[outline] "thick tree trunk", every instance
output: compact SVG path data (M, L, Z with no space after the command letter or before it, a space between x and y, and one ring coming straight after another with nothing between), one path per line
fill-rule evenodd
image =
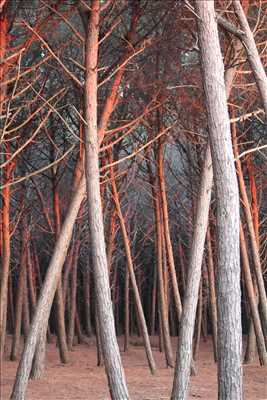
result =
M227 101L224 80L224 68L220 46L213 1L207 2L196 0L196 13L201 18L197 19L203 75L204 87L206 101L211 149L217 205L217 233L218 255L217 286L218 328L218 396L220 400L242 399L242 378L241 355L242 339L241 316L241 310L239 228L240 219L239 214L239 196L237 179L235 169L231 138L230 122L227 107Z
M113 400L125 399L129 398L127 387L116 337L108 273L107 259L105 245L102 207L100 189L99 162L98 152L99 148L98 142L97 119L97 77L98 55L98 42L100 10L100 0L93 0L91 6L91 13L89 18L86 45L86 62L85 85L85 119L87 123L85 130L85 164L88 206L89 212L89 223L91 236L92 256L94 272L94 278L96 294L97 312L99 323L101 344L110 393Z
M192 247L190 257L187 279L187 286L184 298L184 306L191 310L189 314L185 311L182 318L181 327L178 344L176 364L176 370L174 379L172 395L174 399L184 400L187 396L190 370L190 361L192 350L193 331L194 327L198 295L198 291L201 274L202 257L204 250L204 245L203 234L205 238L208 222L208 216L209 204L205 203L210 199L210 193L212 184L213 176L212 164L210 146L208 145L206 152L204 164L201 174L201 180L199 197L195 221ZM235 74L236 66L228 68L225 74L225 88L227 97L229 97L233 81ZM243 47L240 43L236 47L237 53ZM213 302L215 299L215 291L213 297ZM215 334L217 339L217 332ZM214 304L213 312L215 307ZM211 6L213 5L211 1Z

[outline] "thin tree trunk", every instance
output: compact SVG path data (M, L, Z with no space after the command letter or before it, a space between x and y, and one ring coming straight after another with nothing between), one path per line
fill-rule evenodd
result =
M252 256L253 256L255 274L256 276L259 294L259 299L262 312L263 328L266 337L267 339L267 299L261 265L259 249L255 232L251 210L246 188L246 186L243 175L241 163L239 157L237 138L236 131L236 126L234 123L232 126L232 132L234 153L236 158L236 165L243 207L246 218L247 225L251 241Z
M151 373L154 374L156 369L155 361L153 356L146 323L141 300L136 280L132 258L130 245L127 231L123 215L121 210L120 203L119 195L116 184L113 167L110 167L110 173L113 193L113 197L118 216L120 223L121 231L125 250L130 279L133 290L139 323L139 325L144 342L145 349L148 362ZM112 158L110 155L110 163L112 163Z
M57 336L59 349L60 359L62 363L68 363L68 349L67 344L65 324L64 307L63 293L62 288L62 283L60 278L58 286L55 297L56 312L57 320L56 326L57 332ZM54 221L55 237L58 238L60 232L61 224L60 201L57 186L56 177L53 169L53 175L52 179L53 183L53 201Z
M125 273L124 293L124 351L127 351L129 347L129 321L130 323L129 318L129 270L127 267Z
M75 330L75 318L77 310L76 311L77 283L77 272L80 243L78 243L80 242L76 243L75 252L73 258L72 275L71 280L71 284L70 305L69 324L68 331L68 335L67 339L68 345L69 350L72 350L74 338Z
M84 298L85 308L85 320L86 332L89 337L93 336L92 335L92 331L91 314L91 302L90 293L91 289L90 270L89 265L86 265L86 270L84 274L83 285Z
M174 260L172 244L171 241L169 225L168 208L166 192L164 171L163 152L163 143L160 143L158 149L158 157L157 161L158 165L158 174L160 193L162 209L163 217L164 234L166 242L167 253L172 285L173 289L174 300L178 319L179 322L181 317L182 311L182 307L180 295L177 280Z
M166 298L166 294L164 286L163 263L163 236L161 218L161 213L159 197L154 189L154 203L156 224L157 241L156 239L157 247L157 268L158 282L160 313L160 324L162 340L165 354L166 362L167 366L174 367L173 354L171 342L170 338L169 325L168 310Z
M2 222L1 226L2 232L2 249L1 260L0 283L0 363L3 356L5 343L6 329L7 310L8 294L8 280L10 264L10 219L9 215L10 211L10 187L6 186L2 192L2 200L3 204L2 211ZM3 179L5 184L9 182L11 178L13 169L13 164L10 162L4 170L4 175ZM8 142L5 147L6 153L6 160L8 160L10 156L10 143ZM1 23L0 27L2 27ZM1 55L1 48L0 53ZM1 73L1 66L0 71Z
M203 294L202 285L203 287L202 279L201 279L200 283L198 299L197 316L196 320L195 335L195 339L193 352L193 356L194 360L196 360L198 355L200 342L201 332L202 319L203 307Z
M208 226L206 239L207 241L207 248L208 252L207 259L208 257L207 264L207 265L209 284L210 303L211 311L212 335L213 343L213 348L214 360L216 363L218 358L217 341L217 311L216 296L215 281L214 266L212 248L210 230Z
M239 0L233 0L233 6L242 30L244 34L242 36L242 40L244 44L245 49L247 53L248 59L249 62L262 99L267 121L267 78L265 70L260 58L254 38L253 33L250 28L246 15Z
M263 333L255 295L253 285L249 263L249 259L242 224L240 224L240 239L241 249L242 263L243 273L245 281L247 293L249 301L250 306L251 316L253 323L256 336L259 357L261 365L267 365L267 354L265 346L265 342Z
M12 343L10 358L11 362L17 360L19 352L21 333L22 317L24 298L24 294L26 277L27 269L26 271L27 255L27 251L28 233L26 227L25 220L22 221L21 238L22 236L21 244L20 263L19 278L17 287L15 311L15 317L16 315L15 324L15 328Z
M173 354L171 342L170 337L169 327L168 312L164 287L163 270L163 241L162 222L160 204L160 197L156 187L155 188L156 181L153 177L150 161L147 161L147 165L152 193L153 201L154 217L156 228L156 241L157 271L159 297L160 315L159 327L160 337L160 348L162 341L164 349L166 362L167 366L174 367Z

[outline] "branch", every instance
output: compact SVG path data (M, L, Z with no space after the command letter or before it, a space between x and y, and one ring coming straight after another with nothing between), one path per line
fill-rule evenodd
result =
M244 37L244 32L236 27L235 25L228 21L228 20L217 14L216 16L217 22L219 25L227 31L239 38L242 41Z

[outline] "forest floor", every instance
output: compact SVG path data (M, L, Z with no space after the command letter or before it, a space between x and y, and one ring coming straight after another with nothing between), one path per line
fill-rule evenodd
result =
M77 345L70 353L70 362L64 366L60 363L57 349L54 344L49 344L47 348L47 366L43 379L36 381L29 381L26 400L109 400L106 380L103 367L96 367L96 346L92 345ZM158 351L158 338L151 338L157 369L156 375L152 376L148 369L145 354L139 338L131 339L131 346L127 353L121 352L130 393L132 400L161 400L170 398L173 376L173 370L165 367L164 355ZM212 342L201 343L197 365L198 372L196 376L191 378L190 395L190 400L196 399L213 400L217 398L216 366L213 361L212 354ZM262 368L256 363L249 365L244 365L244 400L267 400L267 379L266 368ZM0 400L9 400L18 362L10 362L7 357L2 366ZM123 338L119 338L120 347L123 348ZM177 340L173 339L173 345L175 351ZM10 346L10 338L8 344L8 351Z

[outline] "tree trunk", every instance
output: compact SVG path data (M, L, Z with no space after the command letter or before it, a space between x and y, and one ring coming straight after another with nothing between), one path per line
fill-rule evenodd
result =
M0 283L0 363L4 352L6 329L7 310L8 294L8 281L10 262L10 219L9 215L10 209L10 187L8 186L3 189L2 194L2 200L3 204L2 211L2 222L1 226L2 232L2 249L1 260ZM13 164L10 162L4 170L3 180L5 184L9 182L11 178L13 169ZM8 142L5 147L6 157L7 162L10 155L10 143ZM2 103L0 101L0 108ZM0 27L2 27L1 23ZM0 71L1 73L1 66Z
M169 327L168 310L166 302L166 298L164 286L163 269L163 236L162 217L160 205L160 197L156 187L156 181L153 177L150 161L147 161L147 166L149 174L149 178L152 192L154 215L155 222L156 228L156 246L157 266L158 288L159 295L160 317L159 329L161 334L160 337L164 347L165 357L167 366L174 367L173 352L170 337ZM177 313L177 307L176 310Z
M241 247L242 265L244 278L246 286L247 293L249 301L252 321L253 321L254 329L256 336L259 357L261 365L267 365L267 355L265 346L265 342L263 333L255 295L253 285L249 263L249 259L242 224L240 224L240 241Z
M234 123L232 126L232 132L234 153L236 158L236 165L243 207L246 218L247 225L251 241L252 256L253 256L255 274L256 276L259 294L259 299L262 311L263 329L267 339L267 299L261 265L259 249L255 232L252 215L245 182L243 175L241 163L238 157L239 155L237 139L236 130L236 126Z
M16 296L15 315L15 328L12 343L11 351L10 360L14 361L17 360L19 351L21 334L22 316L24 299L25 283L27 275L26 276L27 271L26 267L27 259L27 254L28 234L26 226L25 220L22 221L21 238L22 236L21 245L21 249L19 271L19 277Z
M213 346L214 360L216 363L218 358L217 341L217 322L218 324L217 315L216 292L215 285L215 281L214 266L212 248L210 230L209 226L207 232L207 244L208 256L207 265L209 284L210 303L211 313L212 334L213 342Z
M67 342L68 340L68 346L69 350L72 350L75 331L75 323L77 294L77 273L79 252L80 246L80 242L76 239L75 249L73 257L72 273L71 282L70 308L69 322L68 333Z
M47 327L50 311L57 286L60 279L63 266L71 239L73 228L80 206L85 194L85 180L83 177L77 188L72 199L53 253L46 275L39 298L34 315L30 330L17 371L12 393L11 400L24 400L28 381L32 365L33 357L36 349L36 345L41 335L43 327Z
M255 78L255 80L262 98L264 108L267 120L267 78L265 70L260 58L254 38L253 33L251 30L247 20L246 15L239 0L233 0L233 6L243 32L242 39L245 49L247 53L248 59Z
M190 314L184 312L183 324L181 321L181 331L179 335L176 364L176 370L174 379L172 395L174 399L184 400L187 395L190 371L190 363L189 359L191 358L193 333L195 317L195 311L197 306L198 292L201 274L202 257L204 250L204 245L203 234L205 238L208 222L208 216L209 204L206 204L207 200L210 199L210 194L213 177L212 163L211 156L210 146L208 145L206 152L204 164L201 174L201 180L199 197L194 228L193 241L192 247L190 255L189 268L187 276L187 288L184 299L184 308L186 303L191 312ZM229 97L236 70L236 66L227 69L225 76L225 88L227 97ZM242 46L241 44L236 46L237 53ZM206 3L203 2L202 6L206 7ZM183 351L184 347L189 351ZM192 285L194 285L194 289L192 292ZM213 6L212 1L209 5ZM204 209L206 216L204 218Z
M196 0L196 12L201 19L197 19L204 86L209 128L217 205L217 232L218 258L217 283L218 329L218 396L220 400L242 399L242 381L241 353L242 342L241 309L239 227L240 220L239 213L239 196L237 179L235 169L231 138L230 122L227 107L227 100L224 81L224 70L215 15L214 2L205 2Z
M210 147L207 146L199 190L192 245L187 275L187 286L184 298L183 307L183 311L180 325L177 354L174 381L172 391L172 400L182 400L186 398L188 389L191 362L192 358L192 344L194 331L197 303L201 273L201 268L203 256L205 239L208 222L209 209L212 185L213 174Z
M65 323L64 308L64 304L62 287L62 283L60 278L58 286L55 297L56 313L57 320L56 325L57 336L59 349L60 359L62 363L68 363L68 349L67 345ZM59 235L61 226L60 200L57 186L56 177L56 173L53 169L52 173L53 191L53 200L54 222L55 238L57 239Z
M127 267L129 271L129 274L134 295L139 325L143 339L147 358L150 370L153 375L155 373L156 367L152 351L148 333L147 326L144 314L141 300L134 270L134 266L133 264L130 245L127 231L126 226L123 215L121 210L120 203L119 195L116 184L115 179L113 167L110 167L110 173L112 186L113 196L114 201L117 212L118 218L120 222L121 231L125 250L127 262ZM112 158L110 155L110 165L112 162Z
M99 320L101 343L110 393L112 400L127 399L129 398L127 387L116 337L109 282L107 261L105 245L102 208L100 190L99 162L98 151L99 150L97 124L97 76L98 54L98 42L100 10L100 0L93 0L91 6L91 13L89 18L86 45L86 62L85 85L85 119L87 124L85 127L85 164L89 218L89 222L91 237L92 255L95 283L97 309L97 313Z
M127 351L129 347L129 328L130 324L129 311L129 270L127 267L125 273L124 292L124 351Z
M173 290L174 299L178 320L179 322L181 317L182 311L182 307L180 295L177 280L173 252L170 234L169 223L168 208L166 192L164 171L163 152L163 143L160 143L158 149L158 156L157 161L158 165L158 174L160 193L161 202L163 217L164 234L166 242L167 254L170 271L171 279Z

